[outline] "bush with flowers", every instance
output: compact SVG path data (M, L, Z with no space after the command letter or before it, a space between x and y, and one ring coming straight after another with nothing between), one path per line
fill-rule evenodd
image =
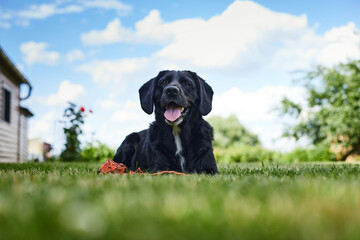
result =
M80 142L79 137L82 133L81 127L84 123L84 119L87 114L84 107L82 105L79 109L75 104L69 102L69 106L64 111L64 116L67 120L66 126L63 129L66 138L65 147L60 156L61 161L67 161L65 162L74 161L81 161L80 150L81 152L80 146ZM88 113L92 113L92 110L89 110Z

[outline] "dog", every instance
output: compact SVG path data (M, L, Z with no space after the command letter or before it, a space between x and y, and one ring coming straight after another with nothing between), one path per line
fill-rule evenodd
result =
M202 118L211 111L212 107L213 90L205 81L195 73L190 71L170 71L166 70L161 72L155 77L145 83L139 90L139 94L141 106L144 112L148 114L152 114L155 107L155 120L148 129L128 135L117 150L113 160L116 162L125 164L129 168L134 171L138 168L150 172L155 172L169 170L180 172L193 173L200 173L215 174L219 173L217 167L213 152L212 144L213 136L213 128Z

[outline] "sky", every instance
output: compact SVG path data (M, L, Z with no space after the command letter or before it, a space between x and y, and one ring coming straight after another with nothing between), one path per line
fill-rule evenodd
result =
M281 138L284 126L289 120L279 116L275 109L284 96L305 105L307 93L295 80L304 76L305 72L313 70L318 65L331 66L360 58L360 1L355 0L301 1L271 0L253 1L203 0L192 1L188 0L176 1L166 0L139 1L97 0L56 0L50 1L0 0L0 46L33 86L32 97L20 103L35 114L29 121L29 138L38 137L53 144L56 152L61 150L63 142L62 128L63 112L69 100L94 112L85 118L83 142L99 140L113 147L118 147L127 134L147 128L154 118L141 110L137 91L143 83L156 76L160 70L193 70L211 85L214 91L213 110L206 118L216 115L226 117L234 113L244 126L258 135L263 145L268 149L289 150L297 146L293 140ZM21 92L25 96L27 89L22 86Z

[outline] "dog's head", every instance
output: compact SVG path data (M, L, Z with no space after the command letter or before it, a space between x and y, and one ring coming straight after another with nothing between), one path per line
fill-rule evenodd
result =
M199 113L204 116L211 112L212 104L213 90L206 82L195 73L190 71L162 71L154 78L145 83L139 90L141 105L142 109L148 114L152 114L155 105L155 109L156 115L164 119L169 125L177 125L184 121L189 115Z

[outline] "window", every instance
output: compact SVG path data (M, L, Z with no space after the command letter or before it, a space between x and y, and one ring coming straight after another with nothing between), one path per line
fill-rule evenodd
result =
M3 86L3 110L2 119L7 122L10 123L11 105L11 92L5 88Z

